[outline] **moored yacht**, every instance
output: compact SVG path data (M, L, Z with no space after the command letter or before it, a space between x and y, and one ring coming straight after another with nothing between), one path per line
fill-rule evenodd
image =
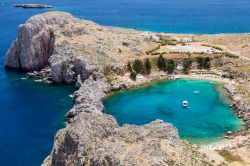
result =
M186 108L187 106L188 108L188 101L184 100L182 103L182 106Z

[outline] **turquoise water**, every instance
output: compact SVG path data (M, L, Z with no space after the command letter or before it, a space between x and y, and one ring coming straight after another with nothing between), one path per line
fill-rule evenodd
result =
M220 84L211 83L207 81L188 80L184 80L168 81L164 81L160 83L155 83L148 87L129 91L120 92L104 101L106 113L113 115L116 119L119 125L128 124L143 125L157 119L161 119L174 125L178 130L181 137L195 143L206 143L217 140L228 131L232 131L234 132L243 129L243 123L240 119L236 117L232 110L230 109L226 100L217 90ZM187 100L189 103L189 108L182 108L182 100ZM196 95L193 91L200 91L200 95Z
M78 17L92 20L103 25L135 28L143 30L167 32L186 33L215 33L250 32L250 0L239 0L235 1L231 0L83 0L17 0L1 0L0 11L0 166L22 165L26 166L35 165L40 165L44 158L50 153L53 143L53 139L58 129L64 126L64 115L73 105L73 101L67 96L75 90L71 87L59 86L53 86L35 82L32 80L22 80L26 75L22 73L11 72L4 70L3 62L5 53L17 35L17 28L19 24L24 23L27 19L36 14L54 10L67 11ZM24 9L11 7L17 3L41 3L56 6L52 9Z

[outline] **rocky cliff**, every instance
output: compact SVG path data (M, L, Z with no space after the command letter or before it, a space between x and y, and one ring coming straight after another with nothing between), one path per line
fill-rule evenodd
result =
M132 30L126 30L110 27L103 27L90 21L82 20L78 19L67 13L61 12L49 12L44 14L34 16L29 19L26 23L19 26L18 38L14 41L5 58L5 66L8 68L15 68L30 71L39 70L48 65L51 69L51 76L53 81L59 83L71 83L76 82L76 77L79 73L85 80L92 71L99 70L107 72L111 70L121 70L128 59L134 59L144 53L147 47L154 44L151 40L150 35Z
M50 12L44 14L35 16L31 18L24 24L19 27L19 34L17 39L13 43L6 56L5 63L6 67L12 68L23 69L29 71L39 70L46 67L46 73L49 73L52 80L57 83L76 83L79 88L74 94L75 104L66 116L68 122L67 126L59 131L56 136L52 152L42 164L46 166L95 165L111 165L115 166L124 165L139 165L143 166L152 165L184 165L188 166L193 165L209 165L206 158L190 145L184 141L180 140L177 129L170 124L157 120L149 124L142 126L135 126L127 125L120 127L112 116L104 114L104 107L101 101L106 98L109 91L116 90L117 86L109 84L104 76L105 73L112 71L120 72L128 59L134 59L143 54L147 48L154 44L151 40L150 34L129 30L100 26L92 22L78 19L67 13L59 12Z

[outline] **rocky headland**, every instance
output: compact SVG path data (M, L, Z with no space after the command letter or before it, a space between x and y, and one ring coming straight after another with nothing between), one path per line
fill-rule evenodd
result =
M127 69L126 66L127 62L140 58L141 59L148 57L149 50L156 50L175 49L175 51L170 51L169 56L176 57L183 56L192 57L184 51L192 50L192 53L200 55L204 51L215 57L219 54L221 54L220 49L199 43L185 45L201 37L196 35L190 37L190 35L176 35L180 40L182 46L175 47L166 45L158 46L161 41L159 36L154 33L111 27L104 27L90 21L78 19L68 13L60 12L49 12L31 17L27 22L19 26L19 31L17 39L13 42L5 57L5 64L6 68L12 68L29 72L31 76L39 77L46 82L52 82L58 84L75 84L79 88L74 94L75 105L66 115L68 125L64 128L59 130L55 138L53 148L50 155L45 160L43 164L44 166L54 165L140 165L144 166L149 165L192 165L196 166L201 165L213 165L205 155L200 153L196 146L193 146L179 138L177 129L171 124L158 120L143 126L139 126L127 125L120 127L113 117L104 113L104 108L102 101L107 97L109 93L124 88L128 88L137 86L159 78L166 78L166 74L158 71L153 73L143 81L132 81L126 74ZM249 107L240 106L239 110L243 110L242 116L249 118ZM232 87L230 87L230 93L235 94ZM150 57L155 58L153 53ZM203 41L208 39L201 38Z

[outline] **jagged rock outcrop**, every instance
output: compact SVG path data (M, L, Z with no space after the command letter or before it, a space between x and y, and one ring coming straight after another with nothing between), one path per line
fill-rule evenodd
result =
M39 25L33 26L32 22L22 25L19 26L19 32L18 39L14 41L6 56L5 63L6 67L22 69L27 70L37 70L41 69L47 65L49 57L53 54L54 48L55 36L53 30L49 28L46 28L39 30L38 26L39 27L44 25Z
M101 101L106 97L106 93L113 88L108 84L106 79L96 72L95 74L85 81L80 88L75 94L76 103L73 109L67 115L69 122L66 128L60 130L56 136L54 146L50 156L49 155L42 165L47 166L53 166L62 165L60 166L77 165L81 166L86 165L97 165L124 166L133 165L142 166L153 165L166 166L181 165L185 166L196 165L209 165L205 158L188 144L180 140L177 129L170 124L159 120L155 121L143 126L138 126L126 125L120 128L113 117L102 113L104 109Z
M25 24L19 26L18 38L14 41L5 58L5 66L8 68L12 68L23 69L29 71L39 70L44 68L46 66L50 66L51 70L51 77L54 82L59 83L75 83L77 74L81 74L82 78L86 79L92 71L103 71L107 69L117 69L121 71L124 65L127 61L135 58L143 54L149 45L153 45L156 44L152 42L149 34L138 32L138 31L107 27L103 27L90 21L77 19L68 13L60 12L49 12L31 17Z

